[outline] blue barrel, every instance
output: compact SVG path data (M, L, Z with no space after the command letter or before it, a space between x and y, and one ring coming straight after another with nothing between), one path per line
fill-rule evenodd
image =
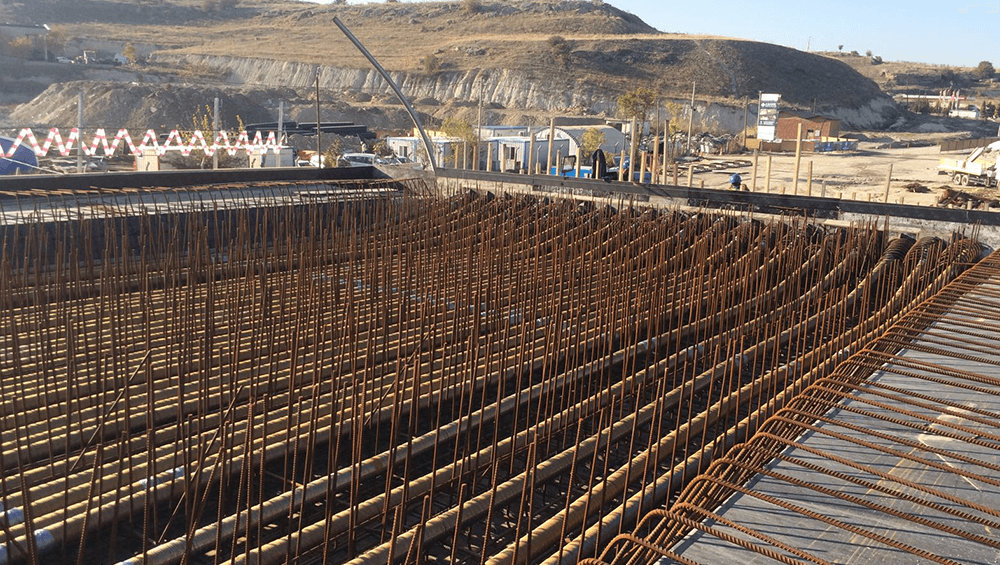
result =
M15 140L7 137L0 137L0 152L2 152L2 156L0 156L0 175L13 175L19 170L22 172L31 172L37 169L37 159L35 154L31 147L21 144L10 158L5 157L7 153L13 145Z

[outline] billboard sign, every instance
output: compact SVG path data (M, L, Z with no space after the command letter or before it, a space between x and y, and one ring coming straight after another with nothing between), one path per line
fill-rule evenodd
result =
M759 100L757 124L757 138L764 141L773 141L776 137L776 128L778 116L780 100L781 94L766 94L762 93Z

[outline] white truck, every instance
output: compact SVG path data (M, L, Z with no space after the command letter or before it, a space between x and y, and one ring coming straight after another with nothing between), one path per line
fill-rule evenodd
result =
M963 159L942 159L938 167L938 173L950 175L952 182L958 185L965 186L972 185L988 187L994 187L998 185L998 176L997 166L1000 155L1000 140L986 146L975 149L970 155Z

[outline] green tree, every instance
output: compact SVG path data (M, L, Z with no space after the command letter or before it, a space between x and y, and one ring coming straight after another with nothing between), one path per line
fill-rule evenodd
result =
M470 123L463 119L453 117L449 117L442 122L441 131L447 136L461 139L466 142L473 144L476 140L475 130Z
M214 121L212 108L206 105L201 109L196 110L191 117L190 130L181 131L181 135L185 143L190 143L195 131L200 131L208 145L213 145L216 133L212 129ZM170 152L163 159L178 169L200 169L211 168L213 160L201 151L193 151L186 157L179 152ZM231 157L226 150L219 150L218 155L219 168L241 168L247 165L246 152L238 152ZM241 116L236 115L237 126L235 131L229 129L220 123L220 131L225 130L231 142L235 141L240 131L246 130Z
M678 103L673 101L666 101L664 104L664 109L667 116L670 120L669 127L671 134L683 131L682 121L681 121L685 114L685 107ZM755 132L755 127L751 126L747 130L753 129Z
M588 128L583 134L581 141L581 147L585 157L592 154L603 145L606 140L605 134L595 127Z
M458 138L465 142L465 150L472 152L477 141L474 128L470 123L463 119L451 117L445 119L441 126L441 131L446 135L450 137ZM461 153L461 148L455 147L457 153Z
M345 152L344 139L340 136L330 136L333 138L328 143L328 145L324 154L324 167L335 167L348 166L348 161L339 159Z
M995 70L992 64L988 61L983 60L979 63L974 72L975 76L980 80L984 80L992 78L995 74Z
M653 89L643 86L639 86L619 97L617 103L619 112L625 119L635 118L639 124L645 123L650 110L656 103L656 93Z

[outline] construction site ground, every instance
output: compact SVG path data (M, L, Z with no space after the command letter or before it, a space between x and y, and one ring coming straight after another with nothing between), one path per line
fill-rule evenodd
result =
M937 167L942 157L957 158L964 156L967 152L959 152L942 154L939 146L884 149L875 149L882 142L860 142L858 151L839 153L802 153L797 192L794 188L795 154L791 153L758 154L757 160L756 182L753 182L753 166L730 169L723 169L694 175L694 185L720 189L728 188L730 175L738 172L746 185L752 185L757 192L780 193L805 195L809 193L809 167L812 163L811 195L856 200L886 202L886 181L892 165L888 202L937 207L942 199L958 190L947 175L938 175ZM998 194L997 188L961 187L961 193L973 196L973 206L995 199ZM682 166L678 184L687 184L687 178ZM964 206L967 199L952 199L952 206ZM769 190L766 179L768 158L771 162Z

